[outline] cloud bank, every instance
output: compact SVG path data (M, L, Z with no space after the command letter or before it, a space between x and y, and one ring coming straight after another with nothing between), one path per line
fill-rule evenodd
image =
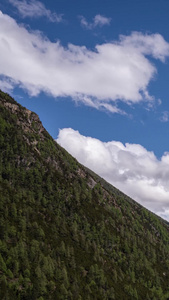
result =
M103 16L99 14L97 15L93 18L93 22L91 23L88 22L85 17L81 16L79 17L80 19L81 25L85 28L91 30L97 27L102 27L106 25L109 25L111 21L111 18L108 18Z
M29 17L33 18L46 17L49 21L54 22L61 22L62 20L62 15L54 13L52 13L48 8L47 10L45 6L42 2L34 0L9 0L10 3L15 7L16 7L18 11L23 18Z
M169 54L169 45L160 34L144 35L142 33L134 32L128 36L120 36L119 40L95 46L95 50L90 50L83 46L78 46L71 44L64 48L59 42L52 42L38 31L34 32L30 31L23 26L17 24L14 19L0 12L0 75L6 78L1 84L6 84L5 80L13 86L18 86L26 90L30 95L34 96L38 95L42 91L56 97L65 97L69 96L76 101L82 102L86 105L91 106L98 109L103 108L111 112L123 113L118 107L118 101L122 101L128 104L135 103L142 101L152 101L153 97L148 92L148 86L150 82L154 77L157 71L155 67L150 60L150 56L163 62Z
M160 160L157 159L153 152L148 151L142 146L138 144L132 144L126 143L124 146L121 142L115 141L104 143L97 139L84 136L70 128L67 128L60 130L57 141L61 145L81 163L95 172L116 187L140 203L147 208L164 218L169 220L169 184L168 180L169 176L169 152L164 153Z

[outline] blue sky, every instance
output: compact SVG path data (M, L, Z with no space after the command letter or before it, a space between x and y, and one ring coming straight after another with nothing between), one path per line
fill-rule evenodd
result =
M0 7L1 12L0 19L0 88L8 92L20 103L38 114L44 126L55 139L83 164L91 168L97 173L142 204L169 221L169 145L168 141L169 129L169 33L169 23L168 19L169 7L169 1L112 0L72 1L1 0Z

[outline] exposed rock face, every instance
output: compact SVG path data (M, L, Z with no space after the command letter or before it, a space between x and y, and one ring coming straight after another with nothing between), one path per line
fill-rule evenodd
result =
M0 96L0 101L3 105L5 107L11 112L17 116L17 125L22 127L21 128L23 129L24 133L23 137L26 143L31 146L38 155L42 155L41 154L37 146L38 146L39 141L34 138L35 139L30 139L30 133L39 135L39 139L42 143L46 137L44 133L47 133L42 124L40 120L38 115L35 113L26 108L22 107L19 103L16 103L13 99L13 102L9 102L9 101ZM97 183L87 172L85 168L79 168L77 171L77 175L82 178L88 178L88 185L92 190ZM59 162L53 157L48 156L46 160L46 162L52 165L58 170L63 174L62 169ZM22 159L22 163L26 164L28 160ZM18 156L18 164L20 164L21 162ZM74 175L70 173L70 177L74 176Z
M0 100L3 105L12 112L12 113L17 115L17 122L19 126L20 124L25 132L30 131L35 131L40 134L44 129L38 115L31 111L27 109L22 107L21 105L8 102L6 99L0 97Z
M9 108L12 112L13 113L15 113L18 109L19 111L19 109L18 105L7 102L2 99L1 100L3 103L5 107Z

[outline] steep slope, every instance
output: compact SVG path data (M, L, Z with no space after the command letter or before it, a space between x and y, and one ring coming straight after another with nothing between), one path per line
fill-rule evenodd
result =
M110 299L169 299L169 224L153 214L82 166L54 141L43 127L37 115L18 104L7 94L0 92L0 299L37 299L41 300L46 299L95 299L99 300Z

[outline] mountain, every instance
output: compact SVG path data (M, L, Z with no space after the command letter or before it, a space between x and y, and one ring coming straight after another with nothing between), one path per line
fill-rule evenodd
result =
M62 148L56 143L44 128L37 115L20 105L7 94L0 92L0 296L1 300L22 299L26 300L61 299L85 300L134 299L169 299L169 224L134 201L106 182L101 178L80 164Z

